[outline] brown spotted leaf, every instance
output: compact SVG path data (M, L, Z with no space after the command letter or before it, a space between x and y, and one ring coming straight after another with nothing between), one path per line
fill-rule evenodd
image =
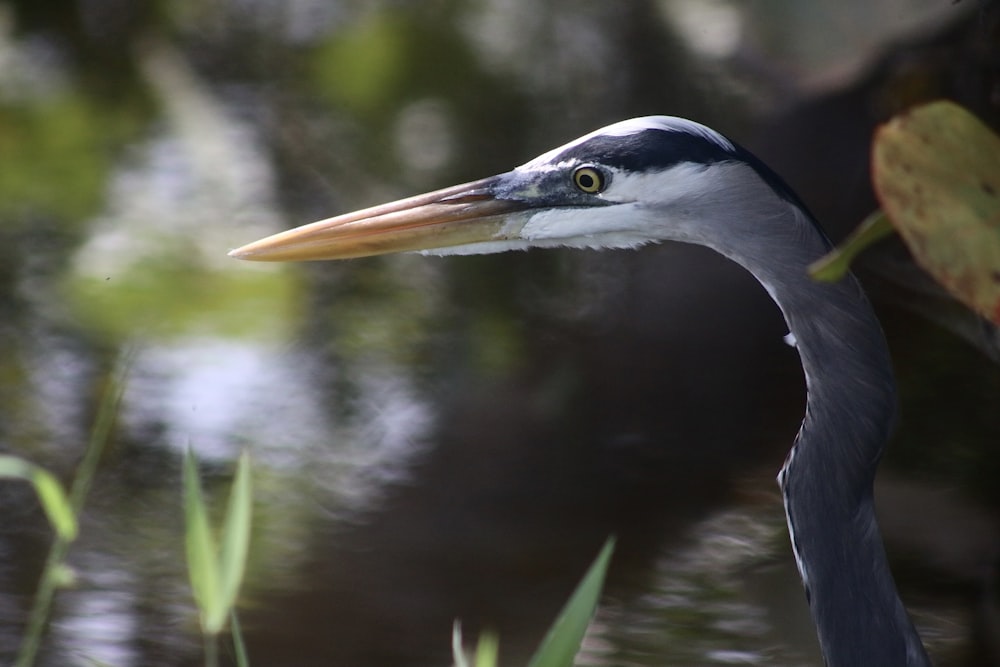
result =
M1000 139L973 115L951 102L941 101L921 106L894 118L877 130L873 146L872 167L874 187L883 209L918 262L955 296L978 312L1000 325Z

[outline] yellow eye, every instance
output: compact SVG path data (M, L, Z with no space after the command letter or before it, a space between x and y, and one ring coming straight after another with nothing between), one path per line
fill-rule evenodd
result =
M593 167L587 166L583 166L578 168L574 171L572 176L575 186L584 193L593 194L599 193L605 188L606 182L604 174L600 171Z

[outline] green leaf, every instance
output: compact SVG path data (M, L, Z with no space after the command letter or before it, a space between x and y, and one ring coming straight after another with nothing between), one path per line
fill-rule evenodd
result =
M876 211L870 215L840 244L833 250L809 266L809 273L813 279L825 282L834 282L843 278L850 269L850 264L859 253L876 242L893 233L893 228L888 219L882 211Z
M1000 138L968 111L950 102L940 101L921 106L894 118L877 130L872 154L873 182L882 207L919 264L961 301L974 310L1000 324Z
M249 546L252 512L252 489L251 466L249 454L244 451L238 462L236 475L232 486L224 524L219 569L221 577L221 603L227 611L233 608L244 575Z
M45 469L17 457L2 455L0 459L0 477L23 479L31 483L49 522L60 538L67 541L72 541L78 536L78 526L77 519L64 488L54 476Z
M207 635L214 636L222 632L228 618L236 619L232 613L244 574L249 547L252 505L251 465L249 455L245 452L240 456L223 524L221 552L217 550L200 484L195 455L188 448L184 461L184 499L186 522L186 547L189 576L195 600L200 612L202 628Z
M77 520L63 487L55 477L45 469L34 466L32 480L41 503L51 524L62 539L72 541L77 537L78 531Z
M185 541L188 570L193 595L200 612L202 628L207 634L216 635L222 628L226 615L221 603L220 582L216 557L216 549L209 525L205 503L203 498L195 456L189 448L185 453L183 478L184 486L184 502L186 525Z
M499 639L495 632L483 632L478 639L475 657L471 667L496 667L498 663L499 649ZM463 645L460 621L456 620L453 625L452 641L453 667L470 667Z
M102 397L85 453L79 465L69 493L69 509L67 513L73 518L74 536L76 532L76 517L81 513L104 450L109 441L117 411L124 389L124 376L127 366L128 354L121 357L115 371L110 376ZM64 562L71 542L60 535L52 543L34 601L32 605L23 639L14 664L18 667L28 667L34 664L45 632L54 597L58 588L69 585L76 577ZM34 468L23 462L12 463L14 469L23 475L26 471L35 483ZM59 497L60 493L49 489L39 495L51 504L65 501L52 500Z
M492 632L483 632L478 639L475 661L475 667L496 667L498 663L499 647L499 641L497 635Z
M78 580L76 571L71 567L64 563L60 563L51 567L51 575L54 585L58 588L69 588L75 586Z
M5 455L0 455L0 477L21 479L31 481L34 464L17 457Z
M571 667L590 621L596 609L614 546L614 538L609 538L577 588L550 629L530 662L528 667Z
M237 667L249 667L249 658L247 653L242 631L236 612L232 611L230 615L231 620L230 627L234 648L235 659Z

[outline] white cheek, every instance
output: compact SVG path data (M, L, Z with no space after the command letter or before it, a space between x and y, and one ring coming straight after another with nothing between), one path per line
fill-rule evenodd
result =
M602 196L605 200L615 202L632 202L641 201L650 206L665 206L696 193L710 191L714 187L718 187L719 174L714 173L703 164L695 163L680 163L665 170L642 173L625 173L618 170L613 170L611 185Z
M656 240L650 233L653 229L643 218L644 210L636 204L622 204L621 205L587 208L572 208L541 211L531 216L521 229L520 237L532 245L541 246L564 246L582 248L624 248L635 247Z

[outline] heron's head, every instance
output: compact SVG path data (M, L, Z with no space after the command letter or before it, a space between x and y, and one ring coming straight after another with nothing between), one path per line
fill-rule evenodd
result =
M689 241L719 248L728 239L755 233L739 226L742 219L760 219L747 209L785 205L795 199L772 173L745 151L714 130L685 119L653 115L617 123L591 133L544 154L507 173L323 220L270 236L232 251L231 255L240 259L271 261L337 259L413 251L435 254L472 254L541 247L623 248L664 240Z

